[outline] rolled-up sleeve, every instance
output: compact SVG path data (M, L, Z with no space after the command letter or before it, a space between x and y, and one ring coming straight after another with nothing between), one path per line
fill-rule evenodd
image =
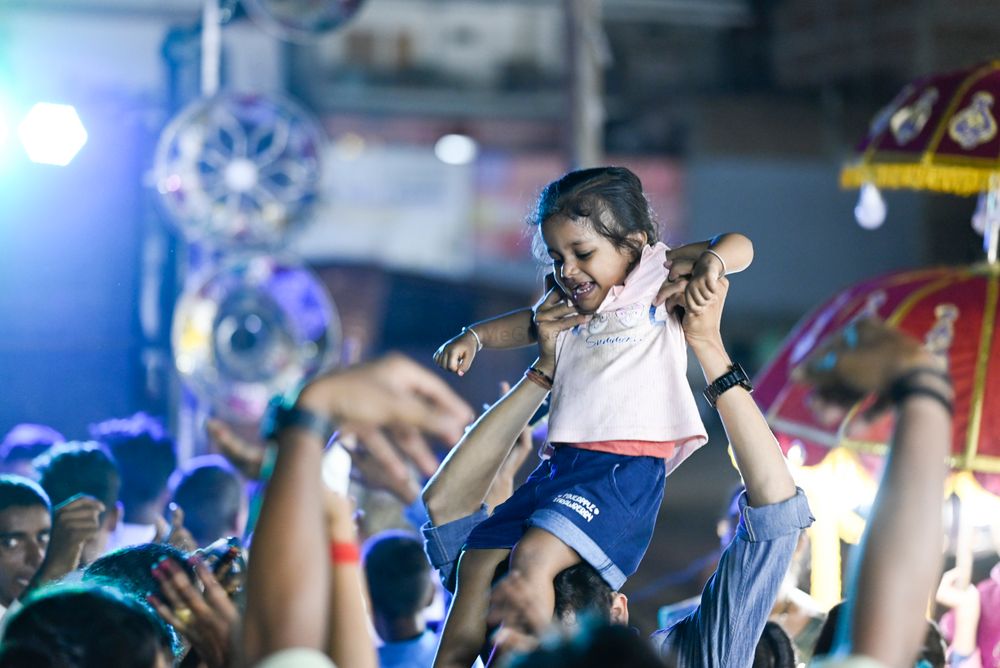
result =
M444 587L449 591L454 592L455 580L455 569L463 547L474 528L488 517L487 507L483 505L477 512L439 526L435 526L429 521L422 526L421 530L424 540L424 546L427 557L434 568L438 570Z
M741 519L734 539L723 552L718 568L706 585L697 609L672 627L654 632L652 639L662 654L673 658L682 668L703 667L741 667L751 665L757 643L788 569L801 531L812 524L813 518L804 492L798 488L795 496L775 504L753 508L748 506L745 493L740 499Z

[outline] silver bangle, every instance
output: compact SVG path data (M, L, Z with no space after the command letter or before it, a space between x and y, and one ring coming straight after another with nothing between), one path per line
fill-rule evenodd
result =
M704 253L708 253L718 258L723 268L722 276L724 276L728 273L725 261L720 254L713 250L709 248L702 252Z
M475 339L477 343L477 353L483 349L483 344L479 336L475 330L471 327L463 327L462 333L471 333Z

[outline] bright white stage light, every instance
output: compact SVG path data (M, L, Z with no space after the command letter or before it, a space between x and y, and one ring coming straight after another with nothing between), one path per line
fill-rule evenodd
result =
M477 143L470 137L458 134L449 134L441 137L436 143L434 149L436 157L446 164L455 165L464 165L470 163L476 158L478 151Z
M74 107L68 105L48 103L37 103L31 109L18 127L18 136L30 160L36 163L63 166L68 165L87 142L88 135Z

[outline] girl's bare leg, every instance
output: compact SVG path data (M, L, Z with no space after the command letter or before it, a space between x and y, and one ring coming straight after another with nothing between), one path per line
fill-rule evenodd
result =
M487 627L486 619L491 586L497 567L511 554L509 549L475 549L464 552L458 564L456 593L450 607L434 662L434 668L469 668L486 645Z

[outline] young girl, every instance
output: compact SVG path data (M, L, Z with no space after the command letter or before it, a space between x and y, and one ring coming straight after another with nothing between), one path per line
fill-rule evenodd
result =
M510 570L527 579L541 609L550 619L554 604L553 577L582 559L592 565L615 591L634 573L649 543L663 494L665 476L708 439L686 378L687 356L681 321L663 305L669 296L677 296L676 278L688 275L685 308L698 311L714 298L719 277L748 267L753 253L749 239L734 233L671 250L657 240L657 230L639 179L625 167L606 167L573 171L544 188L531 223L537 227L534 251L552 263L555 287L536 308L539 315L561 309L562 317L584 316L578 325L557 335L553 365L540 359L526 373L527 379L552 390L548 437L553 452L514 494L470 534L459 566L456 598L446 623L434 667L470 666L485 643L486 620L459 612L476 608L463 601L486 596L495 567L510 554ZM536 337L532 309L525 309L469 326L439 349L434 360L443 367L464 375L481 347L505 348L528 344Z

